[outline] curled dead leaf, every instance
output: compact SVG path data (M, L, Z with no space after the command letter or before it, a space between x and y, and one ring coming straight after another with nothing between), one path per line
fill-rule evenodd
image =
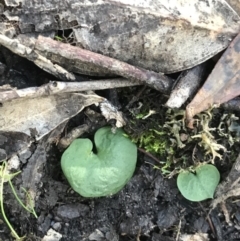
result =
M240 87L239 83L240 75L240 33L232 42L228 48L224 53L216 65L206 81L202 87L191 102L186 109L186 115L189 127L192 127L193 123L193 117L200 112L209 108L215 105L219 106L220 104L232 99L240 94Z
M62 123L79 113L84 107L100 102L105 99L101 97L96 95L91 95L71 93L63 93L65 94L60 94L48 96L29 99L27 98L18 99L3 103L3 105L0 109L0 132L12 132L17 131L23 133L29 136L34 136L36 140L40 140L44 136L50 132Z

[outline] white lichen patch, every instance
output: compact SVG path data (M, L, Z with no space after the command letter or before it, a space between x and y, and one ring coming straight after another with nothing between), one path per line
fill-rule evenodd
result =
M200 121L201 127L202 125L202 131L198 134L190 137L193 138L201 138L201 140L198 144L203 147L206 152L206 154L212 154L212 158L210 160L213 164L216 157L222 159L222 155L217 152L222 149L223 151L227 151L227 149L222 145L218 144L214 137L211 133L211 131L215 131L216 128L211 128L210 129L209 124L212 119L212 116L209 111L205 113L199 115Z

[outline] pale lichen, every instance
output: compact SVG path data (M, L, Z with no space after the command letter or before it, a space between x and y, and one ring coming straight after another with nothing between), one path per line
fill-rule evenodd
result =
M223 151L227 151L225 147L222 145L217 143L217 142L211 132L216 130L216 128L211 128L210 129L209 124L212 119L212 116L210 112L206 112L202 114L199 114L198 117L200 118L200 122L202 129L197 135L191 136L191 138L201 138L201 140L198 144L203 147L206 152L206 154L212 154L212 158L210 160L213 164L216 157L222 159L222 155L217 152L222 149Z
M181 168L185 169L192 165L196 165L200 162L211 162L213 163L218 159L222 160L224 153L224 158L233 159L234 151L228 152L227 148L235 144L240 138L240 125L237 117L233 115L221 113L221 111L212 107L208 110L197 115L195 118L193 129L186 128L186 117L185 110L179 109L164 109L160 111L154 105L154 109L144 104L139 108L137 108L137 113L131 112L134 117L131 121L137 124L131 130L136 130L130 138L135 142L137 142L139 147L150 153L159 160L157 165L163 174L168 174L168 177L177 174ZM153 114L151 110L154 110Z
M202 133L191 137L194 138L201 138L201 142L200 140L199 145L203 147L206 151L206 155L207 154L211 153L212 154L212 158L210 160L214 165L214 161L215 157L220 157L218 158L222 159L222 155L216 151L222 150L221 149L226 152L226 148L222 145L219 144L212 138L206 133L202 132Z

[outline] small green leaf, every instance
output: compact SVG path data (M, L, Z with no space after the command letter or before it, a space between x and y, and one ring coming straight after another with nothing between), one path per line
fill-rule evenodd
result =
M188 171L185 171L179 174L177 180L177 184L178 188L183 196L187 199L191 201L201 201L209 198L213 198L214 193L220 179L220 175L216 167L212 165L208 164L203 164L205 165L198 166L195 170L195 174Z
M93 144L89 139L75 139L72 143L64 152L61 159L61 166L65 176L73 189L81 195L85 197L97 197L111 195L116 193L122 189L132 176L136 167L137 155L137 147L126 137L124 132L120 129L117 129L113 134L110 127L103 127L96 132L94 138L97 151L96 155L92 152Z

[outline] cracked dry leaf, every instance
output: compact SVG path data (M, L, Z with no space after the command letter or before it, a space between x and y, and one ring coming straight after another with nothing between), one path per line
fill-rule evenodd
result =
M196 0L170 0L166 1L156 0L134 1L136 0L98 0L92 1L84 0L80 1L76 0L67 0L63 1L55 0L42 1L38 0L5 0L5 6L3 14L7 20L17 21L19 27L22 33L31 32L43 32L69 29L73 29L73 39L77 46L129 63L136 66L158 72L168 73L175 72L195 66L210 58L228 46L231 39L237 35L240 26L239 17L235 11L223 0L210 0L206 1ZM45 50L46 55L56 61L61 61L61 57L55 53L48 54ZM85 66L84 72L90 72L89 66ZM58 21L55 20L57 15Z
M66 93L62 94L58 94L45 97L41 97L29 99L26 98L18 99L3 103L0 109L0 132L13 132L17 131L25 134L29 136L35 137L36 140L40 140L44 136L53 130L61 124L81 112L84 107L100 102L104 100L104 98L93 94L89 95L77 93Z

